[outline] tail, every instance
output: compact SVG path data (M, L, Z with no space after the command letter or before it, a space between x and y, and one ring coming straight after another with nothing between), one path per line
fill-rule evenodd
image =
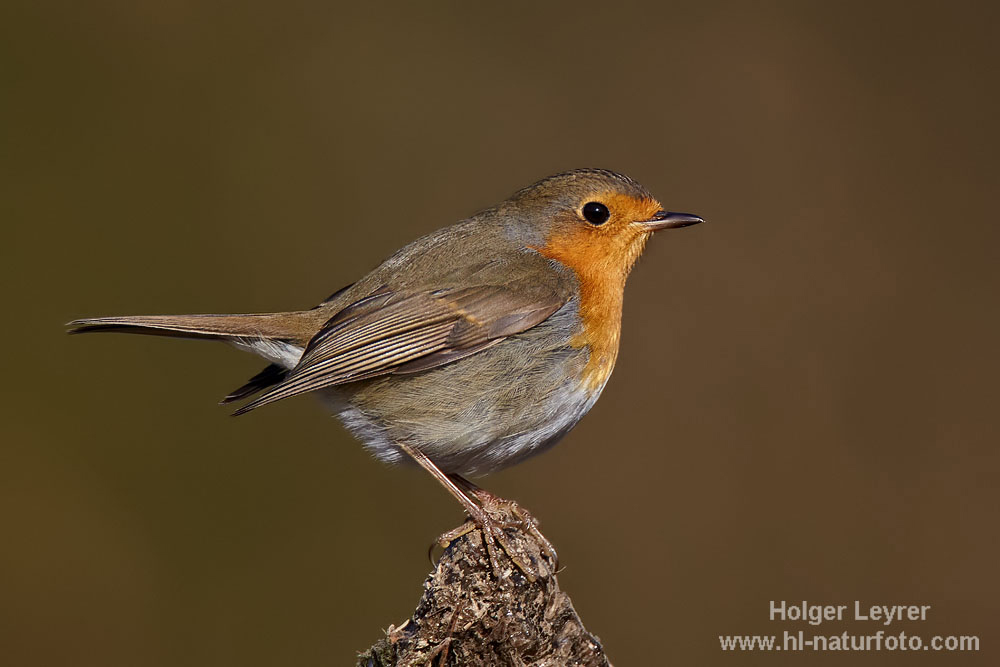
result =
M67 324L69 334L97 332L118 332L190 338L213 339L228 341L267 358L272 364L223 399L222 404L246 398L283 380L287 372L287 366L297 360L302 350L328 317L319 309L304 311L265 314L211 315L182 315L130 316L80 319Z
M67 324L69 334L97 332L117 332L195 338L220 339L260 339L281 341L304 346L317 331L323 323L315 311L298 311L281 313L224 315L177 315L129 316L79 319Z

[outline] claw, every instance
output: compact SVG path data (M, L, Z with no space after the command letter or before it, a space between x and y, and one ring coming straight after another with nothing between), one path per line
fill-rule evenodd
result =
M552 543L538 528L539 522L529 513L515 502L511 501L514 514L521 518L530 533L540 545L543 553L548 559L552 561L552 570L555 571L559 569L559 562L558 555Z
M537 529L537 521L529 513L510 501L497 502L492 499L484 501L479 516L472 517L461 526L441 536L438 542L443 546L473 530L480 530L494 575L499 579L505 574L500 566L500 549L531 583L546 577L558 568L558 557L550 541ZM532 556L532 549L524 538L525 533L537 544L538 551ZM543 565L537 560L540 555L550 562Z
M505 574L500 565L499 550L503 551L515 566L529 581L534 582L548 574L529 561L530 555L518 541L507 533L507 529L529 533L535 540L543 555L552 561L553 565L544 569L550 572L555 570L558 562L554 549L549 541L537 530L537 521L523 509L508 501L500 503L491 502L482 506L476 516L470 518L462 525L441 535L436 542L446 549L454 540L476 530L480 530L490 564L495 576L500 580ZM511 521L512 516L518 520Z
M474 520L470 516L464 524L441 535L437 540L436 544L446 549L453 541L471 532L477 528Z

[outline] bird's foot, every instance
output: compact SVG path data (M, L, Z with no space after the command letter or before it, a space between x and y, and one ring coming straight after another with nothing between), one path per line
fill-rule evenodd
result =
M491 493L481 488L477 488L471 491L487 512L494 512L518 518L518 522L536 541L545 557L551 561L552 572L558 569L558 555L552 543L539 529L539 521L526 509L521 506L515 501L502 498Z
M538 521L515 502L501 498L477 487L469 490L481 504L470 512L470 519L463 525L442 535L438 540L442 547L446 547L454 540L475 530L481 531L491 567L498 580L505 574L500 565L500 549L506 554L514 565L530 581L548 577L557 569L558 559L554 548L549 540L538 529Z

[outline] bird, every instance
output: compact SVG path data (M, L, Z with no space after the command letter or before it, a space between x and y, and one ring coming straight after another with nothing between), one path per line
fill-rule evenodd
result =
M261 356L270 363L221 402L249 401L233 413L239 416L280 400L307 393L315 393L377 459L392 464L414 462L426 470L460 502L469 516L467 530L482 529L491 565L498 571L499 543L522 571L533 575L530 565L516 559L506 540L509 515L541 540L547 554L556 557L554 548L537 529L537 521L515 503L493 495L467 479L496 472L549 449L571 430L599 399L619 357L624 283L653 233L703 223L700 216L667 211L640 183L618 172L590 168L561 172L521 189L507 199L468 218L412 241L364 276L308 310L271 313L126 316L78 319L67 324L70 333L121 332L220 340Z

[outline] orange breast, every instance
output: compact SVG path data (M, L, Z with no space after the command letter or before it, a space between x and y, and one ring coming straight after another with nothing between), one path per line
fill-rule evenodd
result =
M580 286L579 305L582 331L571 340L574 347L589 349L590 356L581 382L589 391L600 390L609 378L617 359L620 336L624 285L631 265L642 249L645 238L632 239L628 244L617 243L617 239L597 234L585 228L550 238L546 246L537 249L542 255L566 265L575 272Z

